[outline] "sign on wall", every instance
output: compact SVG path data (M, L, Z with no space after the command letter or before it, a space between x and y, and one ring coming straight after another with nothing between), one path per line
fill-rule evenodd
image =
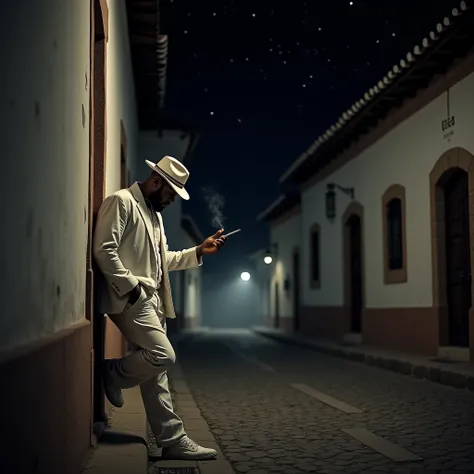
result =
M450 89L447 89L446 96L446 118L441 121L441 127L443 135L444 140L450 142L454 134L455 120L455 116L451 115L450 104Z

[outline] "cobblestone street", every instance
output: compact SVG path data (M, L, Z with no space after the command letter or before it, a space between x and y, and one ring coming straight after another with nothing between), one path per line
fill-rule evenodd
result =
M260 474L271 473L421 473L474 473L474 394L468 391L451 388L295 347L286 345L246 332L209 332L190 337L177 344L177 354L189 388L226 457L238 473Z

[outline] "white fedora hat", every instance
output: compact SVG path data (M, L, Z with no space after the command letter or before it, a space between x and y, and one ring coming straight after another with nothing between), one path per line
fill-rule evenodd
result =
M179 161L173 157L169 156L164 156L158 163L154 163L148 160L145 160L146 164L154 171L164 178L180 197L185 200L189 200L190 196L184 187L190 175L190 174L186 167Z

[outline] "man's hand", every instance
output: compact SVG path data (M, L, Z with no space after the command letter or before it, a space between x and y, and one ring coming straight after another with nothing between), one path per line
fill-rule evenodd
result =
M223 235L224 229L221 229L212 236L207 238L202 244L198 246L196 251L198 258L204 255L209 255L218 252L221 247L226 243L227 239Z
M130 305L134 305L137 302L141 295L141 286L139 283L134 289L129 292L129 297L128 302Z

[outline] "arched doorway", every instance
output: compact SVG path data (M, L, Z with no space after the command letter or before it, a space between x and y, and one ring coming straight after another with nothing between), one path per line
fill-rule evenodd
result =
M442 155L435 165L430 175L433 266L433 293L434 305L438 308L439 320L439 345L465 349L464 356L460 353L460 358L464 360L469 357L470 336L472 316L470 316L473 297L471 270L473 266L471 247L471 236L470 222L474 217L474 203L470 197L474 191L474 156L462 148L453 148Z
M299 320L300 312L300 257L299 250L297 247L293 252L293 290L293 328L294 332L298 332L300 327L300 318Z
M345 338L352 342L362 342L362 334L364 299L364 280L363 257L363 208L358 202L353 202L348 207L343 216L342 223L343 232L344 280L344 304L346 316L346 321L345 326L348 333Z

